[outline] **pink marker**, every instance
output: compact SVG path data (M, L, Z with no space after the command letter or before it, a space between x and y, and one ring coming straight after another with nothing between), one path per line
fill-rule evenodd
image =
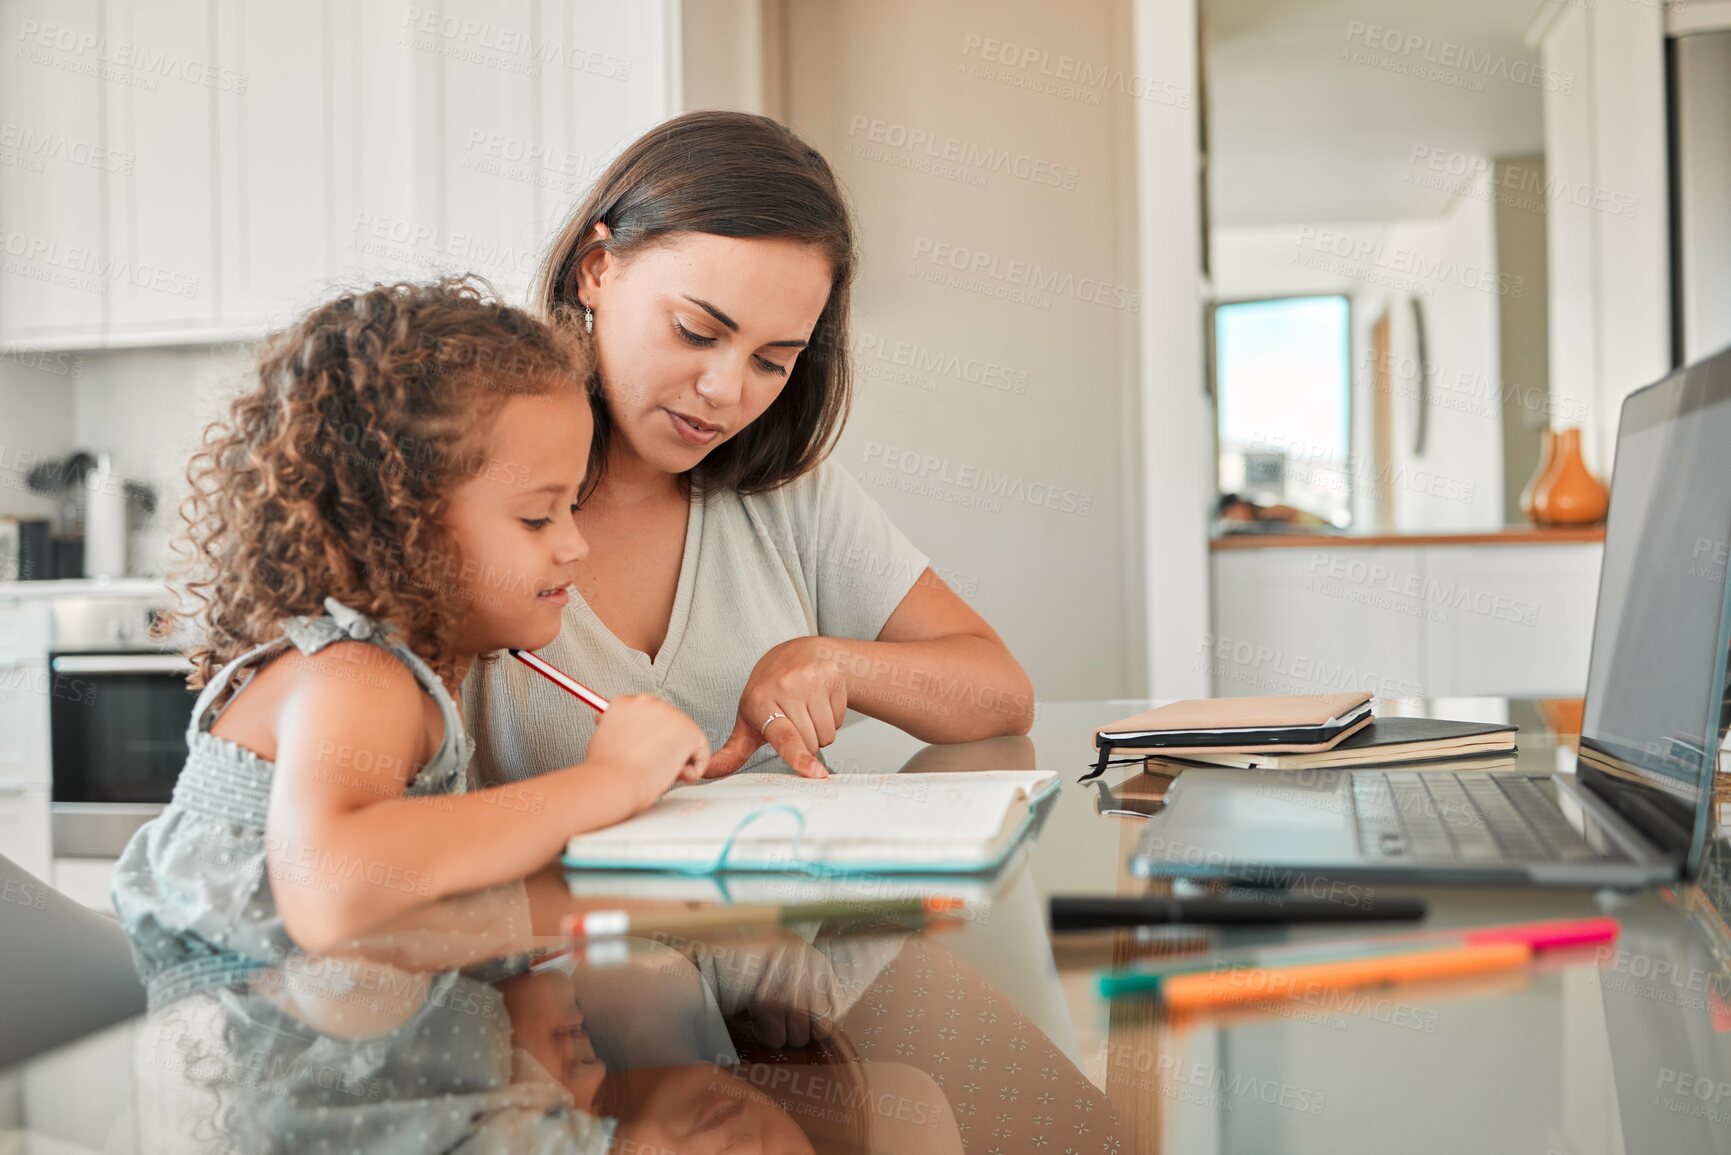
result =
M1613 917L1596 917L1587 919L1515 924L1465 932L1461 937L1467 944L1474 945L1505 942L1523 943L1535 951L1596 944L1614 941L1620 932L1620 923Z
M545 678L590 706L598 712L604 712L608 709L609 701L535 654L525 650L511 648L508 652L515 658Z

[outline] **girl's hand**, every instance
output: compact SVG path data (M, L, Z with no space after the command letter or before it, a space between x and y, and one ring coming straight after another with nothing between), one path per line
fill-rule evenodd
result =
M846 681L834 662L821 654L822 638L806 636L789 640L772 648L756 664L743 691L735 728L727 740L709 760L706 778L734 773L767 741L796 772L805 777L828 777L828 771L815 756L816 750L832 744L847 709Z
M706 738L697 724L679 709L653 695L637 694L615 697L600 718L586 753L586 762L611 768L626 781L635 814L658 799L676 781L699 781L711 757Z

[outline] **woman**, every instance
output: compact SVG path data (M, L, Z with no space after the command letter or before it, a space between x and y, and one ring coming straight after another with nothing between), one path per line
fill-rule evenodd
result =
M595 342L599 370L590 390L596 424L588 480L574 517L594 551L581 565L562 634L541 654L606 693L654 692L686 710L719 747L708 767L713 777L777 756L802 775L825 776L815 751L831 743L849 706L935 743L1028 732L1032 718L1031 683L996 633L942 581L850 475L828 458L850 404L848 313L855 244L847 208L827 162L789 130L766 117L704 110L651 129L615 160L554 242L541 273L538 302L547 315L576 317ZM476 672L465 695L482 775L492 781L521 779L574 761L587 746L594 717L515 662Z

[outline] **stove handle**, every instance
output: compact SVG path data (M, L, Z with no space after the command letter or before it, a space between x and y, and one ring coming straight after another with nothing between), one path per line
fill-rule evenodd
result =
M181 655L106 655L92 656L62 655L52 658L51 667L55 673L74 675L157 674L183 674L193 669L190 661Z

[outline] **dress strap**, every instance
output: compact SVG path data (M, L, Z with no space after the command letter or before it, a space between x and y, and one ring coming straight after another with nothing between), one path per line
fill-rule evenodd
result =
M212 680L205 685L195 703L188 729L188 737L207 732L215 720L214 706L223 696L236 674L256 664L259 660L285 648L289 641L285 638L278 638L256 646L237 657L221 668Z
M459 774L466 767L465 731L457 704L433 669L386 625L329 596L324 599L325 614L287 618L280 624L286 639L304 654L312 655L334 642L345 640L368 642L387 650L407 666L423 690L433 698L440 712L444 734L439 748L422 769L411 787L446 792L451 788L445 781Z

